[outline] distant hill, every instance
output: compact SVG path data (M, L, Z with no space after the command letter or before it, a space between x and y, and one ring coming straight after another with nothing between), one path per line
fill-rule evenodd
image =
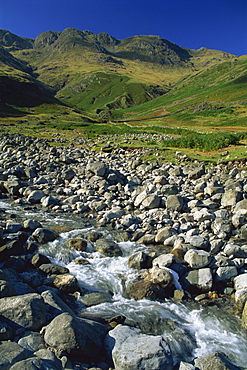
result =
M153 100L154 106L166 105L165 101L176 95L178 90L188 90L184 93L187 99L190 94L189 90L195 80L199 90L206 87L212 75L214 78L213 84L222 84L221 73L221 67L226 63L235 63L234 67L235 83L244 79L241 72L234 61L240 60L236 56L220 51L203 48L196 50L181 47L159 36L135 36L119 40L104 32L97 34L87 31L82 31L72 28L67 28L63 32L47 31L40 34L34 40L17 36L6 30L0 30L0 98L3 103L18 106L35 106L46 102L66 105L78 108L83 112L91 117L109 120L125 116L124 110L140 106L140 110L145 111L145 104ZM206 72L207 78L200 77ZM215 76L215 67L218 72ZM214 74L210 73L211 68Z

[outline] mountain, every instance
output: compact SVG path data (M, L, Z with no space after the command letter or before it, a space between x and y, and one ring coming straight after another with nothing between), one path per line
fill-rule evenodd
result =
M6 30L0 30L0 79L1 87L0 98L4 103L19 106L36 106L46 102L66 105L70 107L77 107L91 118L104 120L126 118L133 109L133 116L137 111L145 113L146 106L167 106L166 101L174 101L172 97L182 97L185 89L184 95L189 99L191 86L195 83L199 90L208 85L207 80L202 75L208 71L208 81L216 72L211 75L210 70L218 69L217 76L221 74L220 66L226 63L234 63L238 58L231 54L220 51L203 48L196 50L181 47L159 36L135 36L119 40L104 32L97 34L87 31L82 31L72 28L68 28L61 32L53 31L46 31L37 36L34 40L17 36ZM241 79L242 72L236 71L235 76ZM193 94L198 96L198 91L194 87ZM222 85L222 80L218 79L218 83ZM215 78L213 84L217 83Z

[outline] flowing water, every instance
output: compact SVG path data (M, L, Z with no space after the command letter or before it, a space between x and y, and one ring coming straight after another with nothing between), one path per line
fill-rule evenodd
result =
M69 268L70 272L76 276L81 286L89 291L97 291L110 292L112 296L112 302L106 302L90 307L86 307L81 304L81 312L88 317L111 317L123 314L126 318L126 323L137 327L147 334L156 335L163 335L172 349L176 361L182 360L187 361L214 351L220 351L224 353L238 366L247 366L247 335L241 328L240 319L225 310L216 307L204 308L192 303L183 304L170 300L161 303L156 301L127 299L124 295L124 287L135 278L138 272L133 269L128 268L127 263L129 256L139 251L147 251L147 246L142 245L128 241L118 243L124 253L122 257L104 257L95 251L93 244L88 243L88 248L86 252L70 251L67 245L68 240L80 236L84 236L91 231L95 231L95 227L84 221L69 215L63 215L47 214L28 211L23 212L21 206L13 209L13 205L0 201L0 207L8 213L15 213L25 219L30 218L36 219L42 222L43 227L48 227L66 231L60 233L60 238L40 248L40 252L49 256L53 261ZM85 265L75 264L76 258L85 258L89 263ZM111 234L111 230L101 229L99 231L109 238Z

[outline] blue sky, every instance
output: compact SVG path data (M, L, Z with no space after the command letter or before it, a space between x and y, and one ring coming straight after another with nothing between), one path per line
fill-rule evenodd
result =
M181 46L196 49L203 47L225 51L238 55L247 54L247 0L114 0L4 0L0 0L0 29L6 29L22 37L34 38L42 32L49 30L61 31L68 27L72 27L97 33L104 31L119 39L137 35L158 35Z

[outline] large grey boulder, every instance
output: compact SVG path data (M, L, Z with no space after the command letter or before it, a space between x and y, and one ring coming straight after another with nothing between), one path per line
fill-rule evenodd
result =
M42 298L39 294L35 293L30 293L20 296L15 296L11 297L1 298L0 313L5 319L10 320L15 327L23 327L29 330L39 330L46 322L46 307L44 302Z
M4 342L0 342L0 369L3 370L7 370L11 368L11 366L15 364L15 363L25 359L28 357L28 351L23 348L15 342L7 341L2 341Z
M51 230L44 228L38 228L32 233L32 237L39 243L42 244L53 241L59 237L58 233L55 232Z
M183 203L183 198L179 196L175 195L169 195L167 198L166 203L166 207L168 210L175 211L181 211L183 207L184 201Z
M190 249L185 253L184 257L184 261L188 263L191 268L196 269L204 267L208 265L209 265L210 261L211 261L211 257L209 253L203 250L200 250Z
M241 215L247 215L247 199L244 199L236 203L235 208L234 206L233 212L234 214L239 213Z
M151 260L150 256L146 254L147 253L140 251L142 252L135 253L135 254L130 256L128 260L128 267L130 268L134 268L140 270L140 269L149 268L151 267Z
M48 314L50 320L63 313L64 312L68 312L71 316L75 316L75 314L70 308L56 293L51 290L47 290L43 292L42 291L41 295L46 305L47 314Z
M160 207L161 199L160 197L154 194L150 194L143 200L142 205L144 208L149 209L159 208Z
M27 331L22 338L19 339L18 344L23 348L32 352L35 352L41 349L46 349L45 343L42 336L39 333L35 332L31 332Z
M57 359L56 361L48 359L44 359L36 357L32 357L25 360L20 361L11 366L10 370L38 370L36 369L43 370L63 370L62 363Z
M169 345L162 336L154 336L142 334L139 329L133 328L126 326L118 326L110 331L106 337L104 342L107 353L112 358L115 370L158 370L162 369L171 370L173 369L173 360L171 351Z
M27 201L33 204L35 203L39 203L40 202L42 198L46 196L44 192L41 190L33 190L29 195L27 199Z
M160 243L164 243L165 240L169 238L173 235L175 234L175 230L170 227L171 226L166 226L159 230L156 236L155 237L155 242Z
M189 271L180 279L180 281L184 289L188 291L193 294L205 293L210 291L212 289L213 281L212 273L210 268L201 268L201 269Z
M247 289L247 273L243 273L245 274L242 274L234 278L234 287L236 291L242 289Z
M122 256L122 251L118 244L113 241L114 240L99 238L96 242L96 250L106 256L112 257L121 256Z
M107 168L106 164L101 161L96 161L94 162L89 162L86 168L87 170L91 172L95 175L102 177L106 176Z
M241 370L241 368L237 366L236 366L231 362L230 362L224 354L219 352L214 352L196 359L195 361L195 365L197 369L204 370Z
M53 319L44 331L44 339L47 345L55 349L65 350L69 356L81 359L88 358L96 358L101 349L106 332L106 328L100 323L89 320L72 317L69 313L63 313Z
M217 269L215 273L215 281L218 282L226 282L230 281L239 274L238 273L236 266L222 266Z
M240 192L234 189L229 189L225 191L221 199L221 205L224 207L228 207L235 206L238 202L242 200L242 192Z

